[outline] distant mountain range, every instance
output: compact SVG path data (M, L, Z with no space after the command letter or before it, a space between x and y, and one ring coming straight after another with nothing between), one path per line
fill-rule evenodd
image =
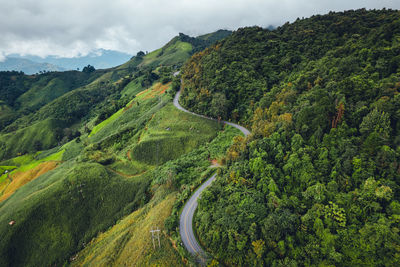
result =
M129 60L132 56L128 54L116 51L100 49L91 53L86 56L73 58L62 58L54 56L50 56L43 58L36 56L27 55L23 56L16 54L12 54L6 57L6 61L0 62L0 71L14 70L18 71L22 71L27 74L39 73L41 71L60 71L81 69L89 64L93 66L97 69L103 69L117 66Z
M65 69L59 66L58 66L48 63L42 62L44 63L35 62L31 60L23 58L7 57L4 62L0 62L0 71L13 71L11 70L21 71L27 74L33 74L38 73L44 70L47 71L64 71Z

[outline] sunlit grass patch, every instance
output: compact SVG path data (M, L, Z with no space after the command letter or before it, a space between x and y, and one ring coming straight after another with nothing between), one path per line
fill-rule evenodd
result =
M159 82L157 82L151 87L137 94L136 99L137 100L143 100L156 97L163 94L166 90L170 87L171 83L163 84Z

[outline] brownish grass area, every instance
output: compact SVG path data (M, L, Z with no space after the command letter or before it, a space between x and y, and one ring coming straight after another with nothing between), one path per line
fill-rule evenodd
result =
M162 94L168 89L171 84L171 83L164 84L158 83L156 83L151 87L137 94L137 97L140 97L140 99L144 99L142 100L153 98Z
M51 170L57 167L60 162L58 161L47 161L49 162L44 162L35 167L34 168L27 171L21 172L17 172L11 175L11 180L12 180L5 189L3 193L0 197L0 201L2 201L6 199L13 194L16 190L24 185L29 182L35 179L41 175L46 173Z

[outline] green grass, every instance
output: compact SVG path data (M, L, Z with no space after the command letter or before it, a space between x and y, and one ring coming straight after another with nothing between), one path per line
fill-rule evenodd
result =
M16 166L0 166L0 185L6 180L9 174L10 173L18 167ZM5 173L5 172L7 169L8 173Z
M0 147L4 148L0 150L0 159L15 157L20 153L24 154L28 152L36 151L35 147L35 143L40 143L43 150L56 146L57 142L54 129L63 125L62 121L54 119L46 119L30 126L16 131L16 132L0 135Z
M79 253L76 261L71 264L73 266L172 266L182 266L183 264L178 253L174 249L167 236L163 234L165 220L171 211L176 195L175 193L169 193L163 188L159 188L150 203L126 217L106 232L99 234L84 250ZM160 239L161 247L153 248L150 233L151 227L157 227L161 230Z
M13 170L15 171L26 171L32 169L40 164L40 163L48 161L61 161L62 159L63 154L65 151L65 149L63 149L44 157L38 159L39 155L43 152L37 152L34 154L28 154L20 156L1 162L1 164L12 164L17 166ZM0 166L0 170L5 167L6 166Z
M159 165L169 160L174 159L190 151L196 147L209 141L216 136L218 126L216 122L197 117L180 111L175 108L172 103L169 103L148 122L145 129L141 134L139 143L132 149L132 159L152 165Z
M7 170L9 171L14 169L18 167L16 166L0 166L0 173L2 173Z
M34 160L28 163L23 165L16 169L16 171L20 171L23 172L34 168L40 164L40 163L48 161L61 161L62 159L63 153L66 151L63 149L49 156L39 160Z
M163 49L162 54L158 53L156 57L152 56L147 58L145 56L143 63L141 64L146 65L172 65L181 63L185 61L190 57L190 53L192 50L192 45L188 43L184 42L182 42L178 40L173 44L169 46L168 45Z
M78 142L75 140L73 140L64 145L63 145L61 149L64 149L65 151L63 154L61 161L66 161L74 158L78 156L84 148L84 144L83 146L82 142Z
M132 103L137 100L136 99L132 99L126 106L120 109L108 118L97 125L93 127L93 128L90 134L89 133L89 137L91 137L97 133L106 126L120 117L125 112L131 108L134 104Z
M18 166L18 167L23 165L28 164L34 160L35 156L39 155L41 153L39 152L35 154L26 154L21 156L15 157L11 159L1 162L1 164L10 164Z
M121 92L121 95L124 96L133 97L144 89L141 84L142 78L143 77L139 77L128 83L125 87Z
M116 119L108 123L88 139L94 146L87 148L88 158L93 159L99 162L110 162L106 158L114 157L109 168L115 171L129 176L139 174L151 169L155 166L176 158L190 151L194 148L211 140L216 134L218 127L217 123L212 121L197 117L177 110L169 101L167 95L163 95L160 99L157 97L146 99L144 98L140 101L140 105L134 105L128 110L127 110ZM101 152L97 147L102 147Z
M65 72L50 73L42 75L36 77L37 80L33 82L29 86L29 90L20 96L16 101L21 108L21 109L30 108L36 109L50 102L60 96L70 91L88 83L99 75L94 73L91 75L76 71L67 71Z
M119 110L111 116L94 127L89 135L89 137L93 136L95 134L102 129L102 128L110 123L119 117L123 113L124 109L125 108L122 108Z
M170 88L171 83L162 84L161 82L155 82L151 87L145 90L143 90L139 93L136 95L135 99L136 101L140 101L146 99L162 96L164 94L161 92L165 91L164 92Z
M141 162L135 161L131 161L125 158L122 158L117 160L108 167L120 174L122 174L126 176L126 177L135 176L146 172L149 170L153 169L153 166Z
M138 66L150 66L169 65L182 64L188 59L193 48L191 44L184 42L180 41L178 37L176 37L167 44L162 48L156 50L148 54L143 57L143 61Z
M139 177L132 180L128 180L110 172L103 166L93 163L77 163L68 162L34 180L22 187L6 200L0 203L0 234L2 242L0 244L0 266L37 266L62 265L73 253L82 248L84 243L88 243L99 231L103 231L116 222L116 220L129 213L144 204L146 198L145 194L149 181ZM11 220L15 220L16 224L12 227L7 224Z
M35 86L25 93L20 96L17 100L18 103L25 108L26 107L38 107L44 104L49 102L54 99L73 89L73 87L68 87L66 83L62 79L58 78L54 78L49 81L38 82Z

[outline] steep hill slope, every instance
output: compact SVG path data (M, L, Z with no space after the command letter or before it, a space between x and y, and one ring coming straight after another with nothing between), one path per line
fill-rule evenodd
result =
M315 16L284 25L272 31L256 27L240 29L220 43L193 56L185 66L182 74L183 86L182 102L189 110L215 117L220 117L240 122L251 127L253 133L248 138L236 141L227 154L228 167L200 200L196 226L200 240L218 262L229 265L272 265L353 266L362 264L372 266L396 266L400 261L398 250L400 239L398 234L400 161L400 56L400 12L392 10L357 10Z
M48 149L64 143L78 136L83 132L89 130L86 125L96 116L95 124L107 118L130 101L139 92L150 87L157 79L164 84L172 80L172 74L188 59L195 49L209 45L230 33L228 32L216 32L209 35L209 41L190 37L183 34L174 38L162 48L146 55L140 53L125 64L111 69L82 71L54 72L30 76L17 72L0 72L0 101L0 147L4 148L0 155L0 160L12 157L22 153L33 152L43 149ZM41 129L41 137L48 141L42 143L35 134L35 127L41 123L47 125ZM31 141L20 143L14 141L20 138ZM43 122L46 120L56 122L52 124ZM6 141L10 140L9 146Z
M180 112L173 107L171 96L180 81L178 77L173 80L173 73L188 57L186 48L192 44L179 41L174 43L174 49L165 48L165 55L141 55L143 64L134 68L118 67L106 70L95 70L89 66L81 72L49 73L31 76L15 72L0 73L5 82L0 84L0 90L13 97L2 99L1 106L2 115L12 117L6 124L0 135L0 240L0 266L38 266L61 265L74 261L74 256L96 236L114 225L122 218L135 211L131 216L135 218L150 214L135 225L129 225L129 230L140 236L139 226L154 221L163 224L173 207L178 195L183 191L188 195L188 189L180 186L198 178L196 170L205 171L209 164L205 150L208 143L216 137L221 127L217 123ZM119 244L115 247L109 247L106 254L116 258L120 250L125 251L119 261L109 261L115 264L119 262L147 261L147 255L137 254L138 258L130 258L131 243L121 243L119 238L112 235L107 239ZM171 160L181 159L173 164L179 170L189 167L184 176L176 175L174 181L166 179L165 173L171 169ZM164 239L165 251L175 251L169 239ZM202 155L195 157L191 152L202 146ZM161 208L164 216L152 219ZM174 261L180 264L180 257L174 255ZM146 234L141 241L148 242ZM152 262L167 262L157 260L158 255ZM166 65L165 57L171 65Z

